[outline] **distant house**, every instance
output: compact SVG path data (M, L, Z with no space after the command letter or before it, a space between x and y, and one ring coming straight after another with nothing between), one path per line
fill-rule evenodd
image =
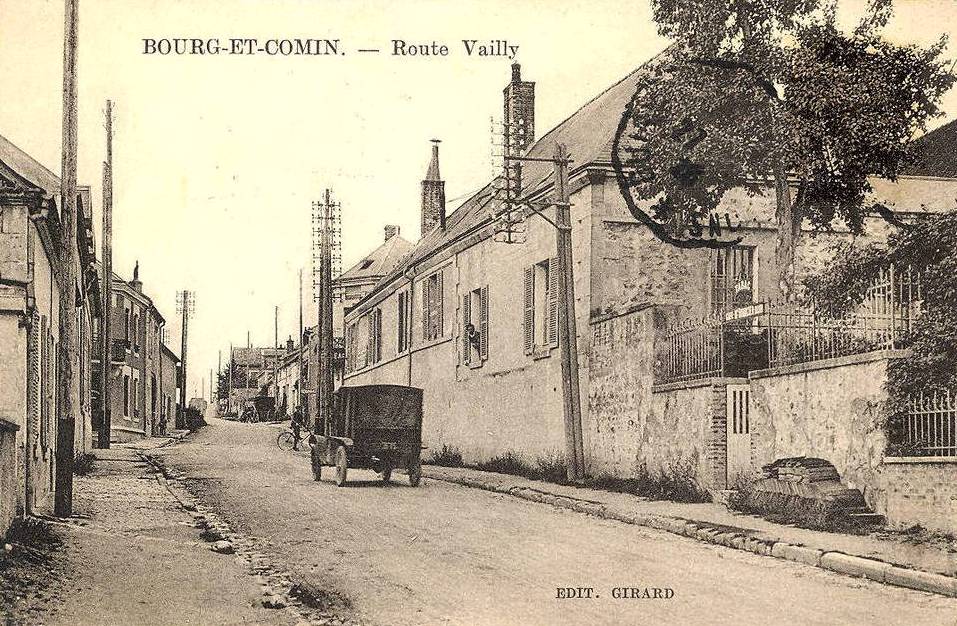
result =
M534 84L522 79L517 63L504 90L506 143L532 159L552 158L556 143L566 144L573 162L569 174L584 448L588 474L632 475L642 467L654 473L682 464L705 487L723 489L739 475L781 456L816 455L832 461L850 485L866 491L871 504L879 507L878 494L889 490L879 470L883 452L871 418L860 413L879 400L887 359L893 357L893 343L868 343L868 355L848 357L856 366L821 358L806 371L824 372L838 363L848 367L838 376L791 372L780 358L771 364L758 348L752 361L746 346L738 348L737 371L729 365L724 333L699 324L684 334L675 325L704 319L738 321L756 341L785 337L785 332L760 326L771 313L762 303L779 298L773 189L731 190L719 210L728 214L736 230L713 235L719 240L742 239L736 247L716 249L680 249L661 242L626 207L613 170L611 152L616 129L644 66L604 91L537 140L534 127ZM556 230L545 219L525 211L521 244L503 243L496 179L447 215L436 144L422 187L422 233L412 250L346 316L346 368L343 385L386 383L415 386L424 389L424 441L433 450L445 444L458 447L469 462L515 451L533 463L538 456L562 454L565 446L558 344ZM875 194L904 218L928 210L953 209L957 179L926 172L901 177L896 183L874 180ZM830 245L849 236L839 225L830 233L815 233L804 227L795 262L798 277L823 266L831 258ZM534 160L523 163L521 197L546 204L553 195L552 164ZM813 404L809 379L815 384L840 386L821 404ZM875 215L867 220L868 233L881 238L890 227ZM554 206L542 211L554 221Z
M126 281L115 272L112 277L111 336L111 383L110 410L111 440L121 442L165 433L175 425L175 413L171 414L165 404L172 396L175 411L176 385L170 386L170 375L174 376L177 360L163 343L166 321L152 300L144 291L137 263L132 280ZM93 360L95 389L99 390L100 359L98 352ZM173 372L163 372L173 367Z
M93 332L99 313L99 288L94 267L95 257L89 188L79 187L77 201L77 249L72 252L78 271L75 285L63 285L59 246L63 235L60 217L60 182L58 177L4 137L0 136L0 423L3 446L15 442L16 452L0 449L0 458L15 464L0 468L0 532L4 532L13 512L47 512L52 504L55 470L55 450L60 402L60 304L75 305L78 313L78 387L67 391L75 395L74 434L77 454L90 449L94 437L91 400L90 357L93 347Z
M400 226L385 225L383 243L354 265L333 280L334 300L333 306L334 376L336 384L341 383L345 364L344 318L353 307L375 288L378 283L401 263L414 245L400 235ZM318 327L312 327L304 333L303 344L306 348L302 366L302 399L305 417L309 420L314 420L316 409L314 403L319 371L319 338ZM289 414L295 408L290 405Z

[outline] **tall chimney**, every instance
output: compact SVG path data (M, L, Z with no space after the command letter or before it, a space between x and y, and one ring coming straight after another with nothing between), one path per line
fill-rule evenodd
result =
M421 236L423 237L430 232L437 226L441 228L445 228L445 196L444 183L441 179L439 171L439 139L432 139L432 156L426 176L422 183L422 197Z
M522 156L535 139L534 111L535 89L535 83L521 80L520 65L516 62L511 65L511 82L503 89L504 99L504 114L503 118L505 147L508 156Z
M396 225L386 225L384 228L384 240L388 242L391 238L400 234L400 226Z

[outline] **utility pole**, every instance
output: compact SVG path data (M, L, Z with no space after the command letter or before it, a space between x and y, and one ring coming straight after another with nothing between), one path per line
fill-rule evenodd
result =
M320 306L319 313L320 351L318 390L319 418L314 427L315 431L320 434L320 423L326 429L331 422L331 416L333 385L332 359L333 341L333 306L331 274L332 270L332 255L331 251L332 235L332 207L330 199L330 189L325 189L322 218L319 293Z
M561 367L563 380L563 397L566 444L566 457L570 460L569 473L575 475L568 477L577 480L584 479L584 467L581 413L581 408L573 263L571 235L570 200L568 185L568 154L564 144L557 144L553 161L554 175L554 191L556 199L556 236L558 268L560 274L559 287L559 322Z
M297 342L299 350L298 387L296 397L297 408L303 411L303 392L305 387L304 370L304 363L305 349L303 337L304 336L303 319L303 296L302 287L303 271L300 267L299 274L299 334Z
M225 411L227 415L230 413L230 406L233 389L233 366L234 368L233 355L234 351L232 342L230 343L228 366L226 405Z
M60 318L59 385L60 393L59 412L57 423L54 512L59 518L72 515L72 499L75 419L79 396L76 368L78 364L78 324L75 294L78 271L74 256L77 251L77 56L78 30L78 0L65 0L62 105L61 205L60 218L62 226L59 254L59 263L61 271L59 306Z
M187 390L187 351L188 321L190 317L195 310L195 293L188 290L184 290L177 293L177 312L182 313L182 322L180 384L181 393L180 400L180 410L176 422L177 428L186 428Z
M522 243L522 222L526 208L541 217L556 229L556 249L559 278L558 309L559 335L562 381L563 416L567 476L570 481L581 481L584 477L584 462L576 318L568 172L569 159L566 147L557 143L554 158L520 156L507 146L504 158L504 179L507 193L504 208L496 217L504 223L504 243ZM534 202L518 197L521 187L521 161L540 161L553 163L554 202ZM556 206L555 222L541 211L549 206Z
M279 364L279 351L278 328L278 314L279 308L277 304L274 309L274 347L273 373L274 399L274 413L278 411L279 395L278 366Z
M112 101L107 99L105 116L106 132L106 160L103 165L102 218L102 265L100 343L100 429L98 435L98 448L110 449L111 425L112 325L112 184L113 177L112 158Z

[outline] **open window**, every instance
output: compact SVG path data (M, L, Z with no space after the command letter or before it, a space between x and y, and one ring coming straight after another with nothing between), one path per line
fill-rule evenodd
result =
M488 299L488 285L463 294L461 311L462 325L462 347L462 363L472 367L480 367L488 358L488 334L489 330Z
M557 258L553 257L525 268L524 277L524 353L538 357L548 356L550 348L558 346L558 281Z

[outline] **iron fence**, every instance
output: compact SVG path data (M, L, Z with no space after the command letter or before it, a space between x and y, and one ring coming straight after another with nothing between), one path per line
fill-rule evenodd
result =
M920 276L908 268L902 272L891 266L882 270L868 288L860 305L852 312L837 318L827 315L816 307L802 308L792 304L779 304L768 301L731 311L726 311L720 316L691 323L685 322L669 330L656 348L656 382L661 383L678 382L722 376L746 376L749 371L804 363L880 350L900 348L919 314L921 298Z
M948 390L934 390L927 392L921 392L911 397L907 401L901 430L898 436L892 438L891 454L901 456L919 456L952 457L957 456L957 398L953 392Z

